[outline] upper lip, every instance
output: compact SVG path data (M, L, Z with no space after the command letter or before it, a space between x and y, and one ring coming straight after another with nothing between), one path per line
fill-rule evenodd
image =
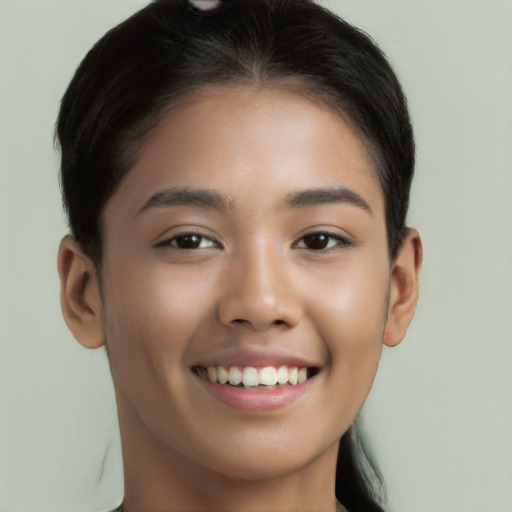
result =
M277 348L259 348L229 349L223 350L222 353L216 354L197 362L193 367L224 366L224 367L235 366L251 366L256 367L273 366L277 367L281 366L298 367L317 367L322 366L289 349Z

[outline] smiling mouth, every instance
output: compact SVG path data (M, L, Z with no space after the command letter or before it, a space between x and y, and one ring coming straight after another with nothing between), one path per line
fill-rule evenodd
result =
M266 389L296 386L305 382L320 371L318 367L303 367L282 365L277 367L273 366L256 367L252 366L193 366L191 371L201 378L208 380L209 382L237 388L254 389Z

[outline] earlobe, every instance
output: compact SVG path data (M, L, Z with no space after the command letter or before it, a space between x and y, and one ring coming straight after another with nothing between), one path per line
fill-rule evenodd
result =
M403 340L414 315L418 301L419 293L419 277L423 259L423 249L419 233L414 229L409 229L401 248L391 268L388 311L386 324L383 336L383 343L388 346L396 346Z
M105 344L105 339L102 322L102 302L97 273L93 262L82 250L77 241L68 235L61 242L58 255L58 268L61 284L61 306L66 323L79 343L88 348L98 348Z

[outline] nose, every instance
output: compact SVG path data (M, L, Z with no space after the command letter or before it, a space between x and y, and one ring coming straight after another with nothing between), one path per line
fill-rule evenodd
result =
M218 305L218 317L221 323L228 326L245 326L259 332L278 326L292 328L299 323L303 315L303 308L299 297L294 288L290 269L285 257L271 250L253 250L249 255L231 260L227 266L227 270L222 287L222 293Z

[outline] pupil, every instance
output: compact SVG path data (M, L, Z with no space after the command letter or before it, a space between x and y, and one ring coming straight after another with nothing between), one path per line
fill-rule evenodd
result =
M304 239L305 243L308 248L315 250L320 250L324 249L328 244L329 236L324 234L317 234L307 235Z
M193 248L197 248L200 242L200 237L197 235L187 235L180 237L177 241L178 247L188 249Z

